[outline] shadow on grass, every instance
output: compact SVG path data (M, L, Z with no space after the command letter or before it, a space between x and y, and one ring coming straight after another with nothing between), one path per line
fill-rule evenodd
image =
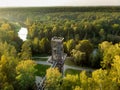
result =
M65 71L65 75L69 74L74 75L78 74L78 75L83 71L81 70L76 70L72 69L68 69ZM92 72L90 71L86 71L86 75L90 77L91 77Z
M48 59L49 58L44 58L40 57L42 58L32 58L32 60L39 61L47 61Z
M37 69L36 76L41 76L41 77L45 76L46 72L46 70L51 66L45 65L43 65L39 64L34 67Z

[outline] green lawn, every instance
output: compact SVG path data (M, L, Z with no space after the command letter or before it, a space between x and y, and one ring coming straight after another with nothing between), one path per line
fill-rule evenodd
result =
M51 66L45 65L37 64L35 68L39 71L36 72L36 76L45 76L46 72L46 70Z
M42 61L47 61L48 59L49 58L44 58L40 57L42 58L34 58L31 60Z
M83 71L80 70L68 69L65 71L65 75L69 74L74 75L79 74ZM91 76L92 71L91 73L91 71L88 71L86 72L87 76Z
M50 55L47 54L33 54L32 57L46 57Z
M71 66L80 67L81 68L82 67L88 69L86 68L90 68L88 67L79 66L77 65L73 62L71 57L67 57L65 61L65 64Z
M74 62L73 62L71 57L67 57L65 61L65 64L71 66L76 66Z
M65 71L65 75L69 74L73 75L80 74L81 70L78 70L68 69Z
M70 66L81 67L83 66L79 66L75 64L72 60L72 57L67 57L65 61L65 64Z

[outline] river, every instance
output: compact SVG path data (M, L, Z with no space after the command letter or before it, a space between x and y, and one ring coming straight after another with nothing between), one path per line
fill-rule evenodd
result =
M27 38L28 31L27 28L23 27L22 26L18 33L18 35L24 42Z

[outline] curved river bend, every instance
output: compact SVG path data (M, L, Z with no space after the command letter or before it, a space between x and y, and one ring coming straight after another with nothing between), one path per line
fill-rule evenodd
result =
M18 35L24 42L27 38L28 31L27 28L21 27L21 28L18 33Z

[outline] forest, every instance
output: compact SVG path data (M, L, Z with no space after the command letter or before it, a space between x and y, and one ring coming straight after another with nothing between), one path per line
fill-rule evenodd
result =
M28 8L0 8L0 90L36 90L35 80L35 76L39 75L37 71L42 72L42 68L37 68L38 66L34 60L32 60L32 57L37 56L41 56L45 55L50 56L51 54L51 38L55 36L60 37L64 37L64 43L63 41L64 51L70 58L70 62L77 66L82 67L92 68L94 70L90 73L86 73L88 72L84 70L82 71L78 71L77 74L71 74L67 73L63 78L62 75L57 68L50 68L45 70L46 76L46 89L49 90L119 90L120 88L120 29L120 7L43 7L32 7ZM26 27L28 30L27 40L23 41L18 35L18 31L19 31L21 27Z

